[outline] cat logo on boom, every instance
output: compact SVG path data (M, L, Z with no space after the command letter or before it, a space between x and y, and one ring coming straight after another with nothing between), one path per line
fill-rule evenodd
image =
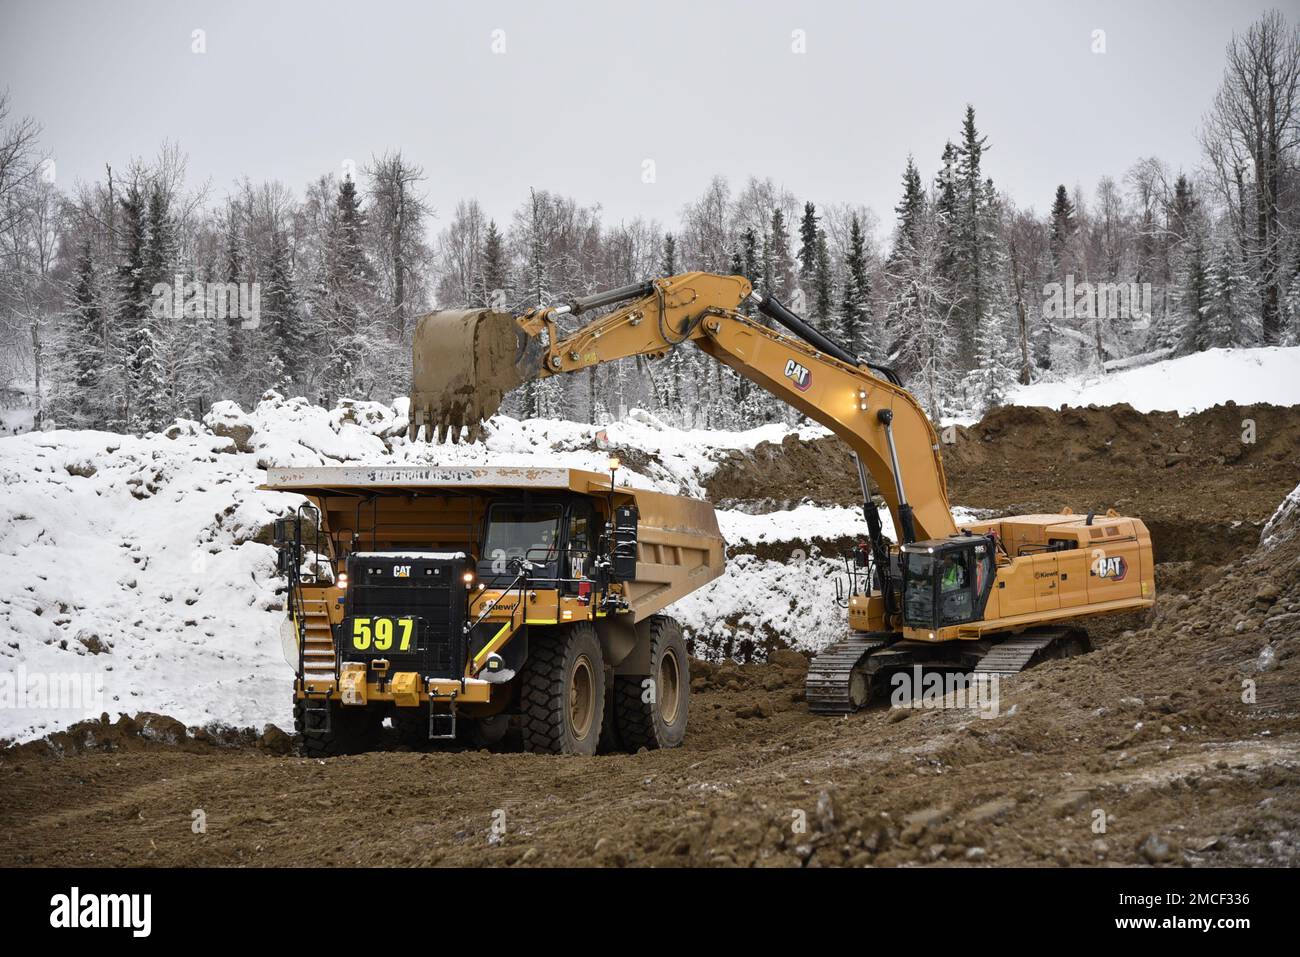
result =
M784 375L791 379L797 389L802 392L807 391L811 384L812 378L811 371L792 359L785 366Z
M1127 572L1127 563L1123 556L1099 557L1096 564L1097 570L1097 576L1102 579L1114 581L1123 581Z

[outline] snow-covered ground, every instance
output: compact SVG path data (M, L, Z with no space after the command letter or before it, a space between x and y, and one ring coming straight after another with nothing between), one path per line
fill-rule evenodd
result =
M567 422L496 419L485 443L471 447L406 443L404 407L362 403L331 411L274 396L246 414L230 403L219 404L204 423L180 422L165 435L138 437L91 431L29 433L0 440L0 676L0 738L28 739L100 712L159 711L193 724L288 725L291 673L280 654L278 631L283 612L272 547L252 540L271 520L297 503L297 496L256 490L270 465L322 465L358 462L393 464L560 464L604 470L609 454L597 445L652 453L661 462L642 471L620 470L620 482L669 491L702 492L702 482L726 453L781 439L791 430L772 425L744 432L679 431L640 412L603 430ZM708 633L712 622L757 606L764 611L747 622L797 630L801 645L816 646L838 633L829 564L808 547L807 565L740 560L727 576L695 594L677 610L687 624ZM805 542L865 532L860 512L804 506L763 516L720 512L721 524L740 550L757 541ZM789 609L794 596L806 599L798 616Z
M1300 405L1300 347L1266 347L1235 349L1216 349L1102 375L1036 383L1013 390L1007 404L1045 407L1128 404L1140 412L1175 411L1185 415L1231 401L1241 404L1267 403L1285 406Z

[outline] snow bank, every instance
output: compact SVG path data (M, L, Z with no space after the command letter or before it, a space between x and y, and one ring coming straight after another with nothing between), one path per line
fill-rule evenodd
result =
M256 490L268 466L345 464L561 464L604 471L610 451L622 453L629 464L618 476L633 486L699 494L708 475L731 450L750 450L763 441L779 442L790 430L776 424L742 432L680 431L641 413L603 429L561 421L494 419L486 442L471 446L433 446L406 442L406 403L347 402L330 411L271 393L250 412L228 402L216 404L202 423L182 419L161 435L137 437L92 431L29 433L0 440L0 680L0 738L27 740L90 716L147 710L170 714L189 724L290 725L291 671L281 657L278 635L284 605L265 528L300 502L298 496ZM801 507L766 520L762 540L798 540L798 536L857 534L859 524L836 531L852 510ZM700 621L754 607L753 590L742 600L740 579L711 587L714 602L735 602L710 612L705 601L684 610ZM742 544L755 541L760 517L727 513L721 519ZM774 567L767 576L795 582ZM805 438L826 433L807 428Z
M1043 382L1016 388L1007 399L1008 404L1047 407L1128 404L1140 412L1173 411L1186 415L1232 401L1238 404L1266 403L1283 406L1300 405L1300 347L1268 347L1245 349L1214 349L1172 360L1167 360L1102 376L1081 377L1055 382Z
M825 506L803 503L791 509L754 514L733 510L716 510L724 537L733 551L749 546L768 543L809 543L815 539L831 540L844 537L865 538L870 532L860 507ZM953 507L954 521L958 524L977 520L979 516L968 508ZM882 510L880 514L883 533L896 540L891 514Z

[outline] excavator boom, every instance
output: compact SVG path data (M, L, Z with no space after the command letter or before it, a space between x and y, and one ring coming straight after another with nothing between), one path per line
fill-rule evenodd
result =
M628 356L659 358L687 341L834 432L852 448L878 487L904 540L945 537L956 532L949 506L937 434L917 402L887 370L874 370L798 318L772 297L755 296L746 278L696 272L640 283L514 317L488 310L434 312L420 320L415 336L410 436L457 441L463 429L474 435L482 420L496 411L504 395L530 379L570 373ZM565 335L560 333L558 321L610 305L619 307ZM791 331L785 333L744 313L747 306Z

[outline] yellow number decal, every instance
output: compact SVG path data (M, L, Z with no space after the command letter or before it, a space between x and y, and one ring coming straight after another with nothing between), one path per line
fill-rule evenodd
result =
M395 633L395 624L401 628L398 638L398 650L404 652L411 650L414 633L414 621L409 618L396 619L381 617L377 618L365 617L353 618L352 643L354 650L361 651L372 650L379 651L387 651L393 648Z

